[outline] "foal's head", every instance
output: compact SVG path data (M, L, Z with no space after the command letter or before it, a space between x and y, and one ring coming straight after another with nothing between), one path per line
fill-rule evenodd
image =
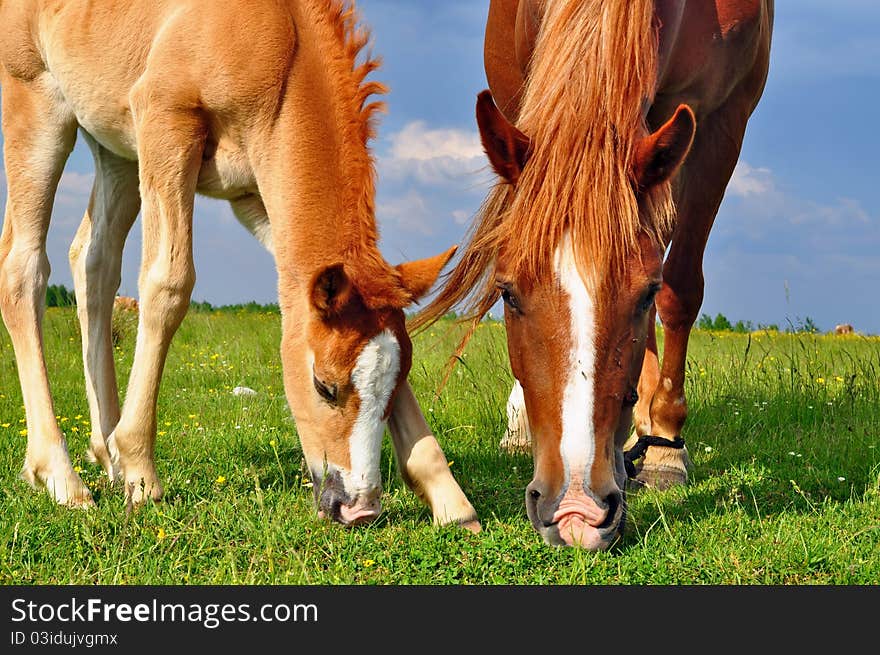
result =
M373 520L381 511L380 459L382 438L396 392L405 381L411 367L412 346L403 309L426 293L454 252L454 248L438 256L391 267L383 262L358 259L324 266L309 281L307 315L291 318L283 330L282 355L285 360L285 385L313 485L319 516L349 525Z
M532 437L534 476L526 491L527 516L548 543L582 546L594 550L607 548L624 526L626 479L621 449L629 434L637 384L644 355L654 297L661 285L663 247L650 215L658 199L654 191L666 183L689 151L695 129L694 114L684 105L655 134L642 133L634 143L621 188L602 184L601 167L587 160L601 154L584 147L580 159L560 144L555 151L533 142L498 111L488 91L478 97L477 116L484 147L495 171L507 182L505 206L494 228L494 281L504 301L509 355L513 374L522 385ZM633 206L630 238L622 236L627 227L614 218L624 201ZM594 178L585 171L600 171Z

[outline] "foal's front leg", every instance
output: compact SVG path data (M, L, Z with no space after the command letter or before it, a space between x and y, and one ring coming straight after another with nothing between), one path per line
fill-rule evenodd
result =
M445 456L440 446L426 422L408 381L404 381L395 398L388 424L400 473L406 483L432 510L435 524L442 525L456 523L474 532L478 532L481 528L476 512L452 474Z
M44 354L42 325L50 266L46 251L46 239L57 185L76 138L76 119L59 100L57 89L47 72L30 81L15 79L0 65L0 81L2 85L2 118L7 184L7 198L0 247L0 311L12 341L26 414L27 444L22 476L31 486L43 486L58 503L74 506L91 506L93 502L89 491L72 467L65 438L56 421Z
M77 298L77 311L81 327L84 369L92 432L88 454L91 460L101 464L112 481L117 481L120 472L113 465L106 442L119 420L119 399L111 333L114 297L119 286L124 243L140 207L137 163L120 158L102 147L90 136L84 135L93 153L95 165L95 180L88 208L69 251L70 262Z
M128 504L140 504L148 498L160 499L163 492L156 470L154 458L157 401L161 378L171 340L186 314L195 280L192 250L192 217L195 191L204 143L204 127L196 112L164 111L148 105L146 93L140 100L136 91L133 106L138 139L138 151L143 227L142 263L139 279L139 298L140 310L136 347L125 400L119 422L108 442L111 455L121 471Z

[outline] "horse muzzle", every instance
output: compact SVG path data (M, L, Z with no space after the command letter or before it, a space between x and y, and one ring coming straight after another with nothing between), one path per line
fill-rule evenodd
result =
M581 493L567 493L554 509L546 505L542 506L540 496L536 494L532 484L526 496L528 514L535 528L549 545L578 547L593 551L607 550L623 531L625 522L626 504L623 492L615 491L601 500L595 500L591 494Z

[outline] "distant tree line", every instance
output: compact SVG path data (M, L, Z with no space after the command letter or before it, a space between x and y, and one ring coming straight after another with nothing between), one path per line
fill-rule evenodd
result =
M734 324L723 313L718 313L714 318L703 312L695 326L699 330L744 333L760 330L780 331L778 324L760 324L756 326L750 321L737 320ZM281 313L277 303L262 304L252 301L245 303L216 306L209 302L203 301L191 301L190 309L197 312L227 311L263 313ZM61 285L49 285L47 289L46 300L48 307L68 307L77 305L74 292ZM798 318L795 324L790 324L786 331L793 332L819 333L820 329L809 316L802 320ZM452 319L458 318L454 312L449 312L445 318Z
M46 293L46 303L48 307L68 307L76 305L75 293L62 285L48 285Z
M719 313L713 318L707 314L703 313L697 322L695 327L700 330L745 333L757 330L780 331L778 324L760 324L756 326L750 321L739 320L734 324L723 314ZM790 325L785 331L794 332L818 333L821 331L812 318L808 316L803 319L797 318L796 323Z
M227 311L234 311L272 313L280 313L279 307L276 303L268 304L260 304L253 301L246 303L216 306L208 302L193 301L189 304L191 309L198 312ZM71 307L76 305L75 291L68 289L63 285L48 285L46 293L46 307Z

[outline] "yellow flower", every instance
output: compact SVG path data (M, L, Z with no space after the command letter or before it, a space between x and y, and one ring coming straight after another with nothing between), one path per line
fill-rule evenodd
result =
M825 383L825 379L822 377L819 377L815 379L818 384L823 384Z
M366 567L372 567L375 563L375 561L371 559L368 559L364 560L363 565Z
M197 418L197 414L191 414L187 416L189 419L193 419Z
M3 423L2 426L3 428L7 428L10 427L11 424L9 423Z
M159 528L157 534L157 540L161 541L167 537L167 535L164 529L163 528Z
M20 436L27 436L28 432L27 428L20 430L19 433Z
M275 439L273 439L269 441L269 445L273 448L277 447L277 443Z
M226 483L226 479L225 476L221 475L217 477L216 482L218 485L222 485Z

